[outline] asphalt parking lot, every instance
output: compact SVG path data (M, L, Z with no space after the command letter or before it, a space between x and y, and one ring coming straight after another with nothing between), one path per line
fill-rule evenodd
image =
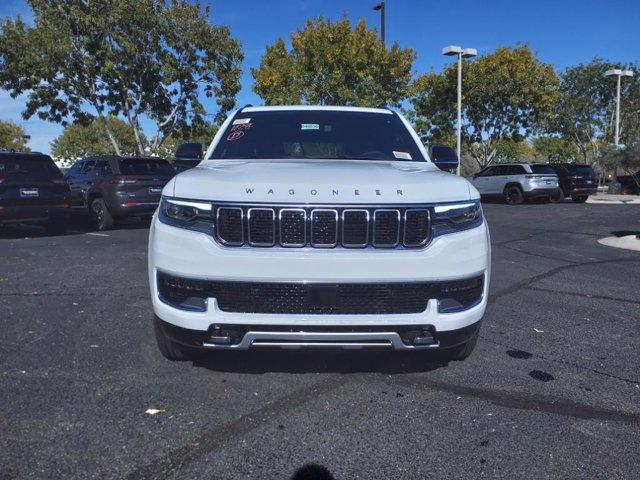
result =
M558 205L485 205L493 242L493 267L490 303L476 350L465 363L436 364L423 356L356 352L265 352L216 356L195 364L167 362L155 348L146 273L146 224L131 224L100 235L84 231L79 226L66 236L48 237L37 228L16 228L0 233L0 478L182 478L494 478L638 478L640 454L640 253L599 246L596 240L618 230L640 229L640 207L632 205L578 205L571 202Z

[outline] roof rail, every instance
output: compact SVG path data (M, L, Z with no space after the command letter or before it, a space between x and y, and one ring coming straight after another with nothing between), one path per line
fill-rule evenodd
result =
M244 110L246 108L253 107L253 105L251 104L247 104L241 108L240 111Z

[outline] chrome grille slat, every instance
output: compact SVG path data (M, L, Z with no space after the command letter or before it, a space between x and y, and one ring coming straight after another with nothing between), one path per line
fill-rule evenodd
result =
M284 247L304 247L307 243L306 227L307 223L307 215L306 210L299 208L284 208L279 210L279 230L280 244Z
M249 208L247 212L247 235L248 241L251 246L258 246L267 247L275 245L275 211L271 208Z
M377 247L382 247L391 248L398 245L400 237L400 211L396 209L375 209L373 217L373 222L374 226L373 231L373 245Z
M338 242L338 218L339 218L337 210L331 209L314 209L311 213L311 246L318 248L331 248L336 246Z
M427 209L405 209L404 214L403 239L404 246L411 247L417 247L425 245L430 240L430 211Z
M244 229L243 227L244 213L243 209L239 207L221 207L217 209L216 216L216 236L219 241L225 245L230 246L240 246L244 244Z
M224 246L237 247L242 246L300 248L306 247L323 248L332 248L339 246L346 248L420 248L428 244L431 238L431 206L400 206L396 207L346 205L333 208L319 206L299 206L247 204L245 205L214 205L215 217L215 238Z
M357 247L362 248L368 246L370 217L368 209L344 209L342 213L342 245L345 247Z

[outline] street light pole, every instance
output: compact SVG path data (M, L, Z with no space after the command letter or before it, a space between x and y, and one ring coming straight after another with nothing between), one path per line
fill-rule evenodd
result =
M443 48L442 55L449 56L457 55L458 59L457 72L457 121L456 144L456 148L458 159L458 165L455 173L460 176L461 144L461 127L462 93L462 58L470 58L477 55L477 50L470 48L463 49L459 46L452 46L454 45Z
M621 77L633 77L633 70L610 69L605 72L605 77L616 76L616 106L615 135L614 140L616 148L619 148L619 133L620 111L621 83ZM616 165L613 172L612 182L609 188L610 193L614 193L617 189L617 165Z
M381 15L381 24L380 31L381 41L384 45L385 43L385 2L383 1L373 6L373 10L376 11L380 11Z
M616 84L616 110L615 133L615 145L619 147L619 130L620 108L621 86L621 77L633 77L633 71L631 70L612 69L605 72L605 77L610 77L615 76L617 81Z

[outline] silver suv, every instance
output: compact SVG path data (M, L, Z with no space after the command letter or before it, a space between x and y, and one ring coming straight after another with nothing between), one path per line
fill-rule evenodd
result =
M503 198L507 204L514 205L522 203L526 199L538 199L546 201L558 190L558 177L550 166L543 164L522 164L500 164L487 167L469 179L483 197Z

